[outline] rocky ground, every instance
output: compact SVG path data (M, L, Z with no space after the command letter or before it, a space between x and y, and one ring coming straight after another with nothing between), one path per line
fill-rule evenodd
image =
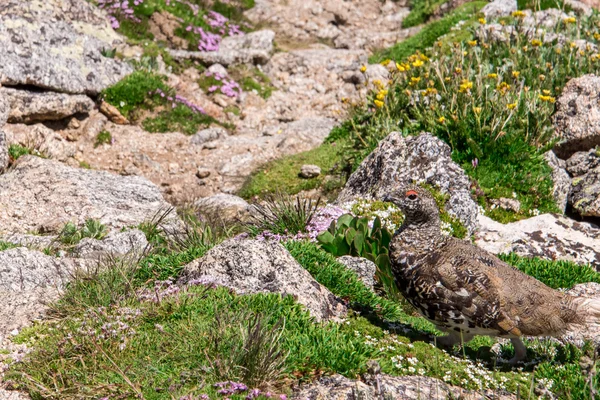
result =
M3 380L3 373L31 349L13 340L23 329L53 313L52 305L76 277L102 267L107 259L127 259L134 263L160 246L150 233L155 222L179 244L187 223L173 208L190 204L228 220L248 216L249 205L235 195L252 172L269 161L319 147L334 126L348 118L348 105L364 101L376 80L386 82L390 76L386 66L367 63L370 53L415 35L420 27L401 29L401 21L410 11L403 1L310 1L259 0L243 15L257 30L246 35L225 37L218 51L190 51L184 39L174 35L177 19L167 13L153 16L150 25L156 38L171 45L166 54L184 66L176 71L166 57L158 56L155 68L168 77L167 83L182 99L202 108L218 122L189 135L181 132L152 133L145 130L140 118L130 122L117 108L103 101L99 94L135 71L131 61L144 61L144 46L118 35L104 11L83 0L8 0L0 5L0 182L0 324L0 399L29 399ZM429 133L407 138L395 131L386 137L351 176L337 198L337 205L366 200L376 201L407 180L425 181L447 195L443 206L454 222L458 220L477 245L495 254L508 253L551 260L564 260L600 269L600 228L595 224L600 216L600 136L598 128L600 78L591 75L571 80L556 103L555 125L561 140L547 155L553 174L555 199L561 208L580 220L557 214L545 214L504 225L485 216L472 197L472 183L461 167L452 160L450 146ZM183 269L176 283L168 283L163 297L198 284L225 287L238 294L269 293L292 294L316 321L344 321L350 302L318 281L279 243L249 239L229 239L197 258L178 264ZM390 376L372 365L359 381L337 375L321 377L294 389L295 398L382 398L386 394L402 398L516 398L507 393L468 390L428 376ZM207 70L226 78L243 70L264 76L273 90L269 97L248 89L237 96L209 93L200 85ZM357 258L339 259L373 288L375 266ZM499 0L483 10L490 19L517 10L514 2ZM577 295L599 296L598 284L582 284L572 289ZM501 39L508 27L490 24L479 35ZM581 342L582 332L570 332L566 341ZM515 207L511 199L500 199L499 207ZM110 132L110 141L97 142L102 132ZM301 172L309 177L319 173L308 167ZM124 58L105 56L113 48ZM144 115L156 115L157 110L143 110ZM201 63L206 71L193 66Z

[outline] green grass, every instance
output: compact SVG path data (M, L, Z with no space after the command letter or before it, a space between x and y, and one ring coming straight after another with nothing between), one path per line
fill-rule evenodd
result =
M1 241L0 239L0 251L2 251L13 248L18 247L17 245L9 242Z
M34 155L45 158L44 154L37 150L29 147L22 146L18 144L10 144L8 149L8 153L11 159L15 161L19 158L24 155Z
M341 156L340 152L342 147L340 143L328 143L308 151L289 156L285 156L263 166L250 176L238 194L245 199L270 193L282 192L292 195L304 190L308 190L320 187L324 188L325 192L334 190L341 185L339 177L330 178L326 178L330 171L340 167ZM322 175L309 179L302 179L298 175L303 164L313 164L321 167Z
M58 239L61 243L69 246L73 246L80 242L83 238L90 238L100 240L104 238L108 233L106 226L97 220L91 219L87 219L83 226L79 227L71 222L66 223L59 234Z
M149 94L154 92L158 89L166 93L170 93L170 89L165 83L166 77L154 73L146 70L137 70L119 82L103 91L101 95L103 99L118 109L124 117L131 119L136 119L135 111L141 109L149 109L153 108L153 104L152 99L156 100L161 96Z
M143 128L149 132L161 133L170 132L181 132L189 135L193 135L199 130L207 127L216 122L214 118L206 114L198 113L186 106L181 104L173 108L169 105L165 106L165 110L162 111L155 117L146 118L142 123Z
M440 5L444 4L444 0L429 1L431 0L412 0L410 3L410 12L402 21L402 28L408 28L426 23L437 10Z
M96 140L93 147L97 147L104 144L111 144L112 142L112 136L110 132L106 130L101 130L96 137Z
M488 2L478 1L475 1L464 4L449 14L436 21L431 22L415 35L388 48L377 52L372 55L369 60L372 63L380 62L384 60L389 59L400 61L417 52L422 51L434 45L441 36L448 34L457 23L462 20L467 20L473 17Z

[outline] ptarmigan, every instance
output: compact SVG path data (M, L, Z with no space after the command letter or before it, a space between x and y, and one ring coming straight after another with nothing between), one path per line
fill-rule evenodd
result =
M509 361L513 364L526 358L526 349L520 336L559 336L573 324L600 324L600 301L586 298L572 297L551 288L502 261L490 253L466 241L443 235L441 231L439 212L435 200L427 190L413 185L390 194L385 200L395 203L405 214L405 220L394 236L390 245L390 255L392 270L397 286L406 299L441 330L449 334L437 341L443 345L452 345L461 341L467 342L475 335L486 335L510 338L515 350L515 356Z

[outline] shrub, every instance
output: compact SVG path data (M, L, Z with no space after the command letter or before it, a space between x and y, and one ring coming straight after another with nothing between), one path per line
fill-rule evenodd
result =
M216 122L214 118L201 112L198 112L185 105L179 104L174 107L167 105L165 110L160 112L158 116L145 119L141 125L149 132L157 132L161 133L170 132L181 132L189 135L193 135L200 129L207 127Z

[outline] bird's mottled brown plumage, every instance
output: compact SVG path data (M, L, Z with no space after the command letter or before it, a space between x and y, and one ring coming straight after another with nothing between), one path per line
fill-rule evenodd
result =
M439 213L435 201L429 192L419 187L411 186L392 194L387 198L402 209L406 216L404 223L396 233L391 243L390 254L392 269L398 287L408 301L437 326L450 334L442 342L450 345L462 339L468 341L475 335L486 335L512 338L516 353L513 363L525 358L525 348L518 338L522 335L531 336L557 336L565 332L570 324L582 324L600 318L600 304L591 304L588 299L574 298L551 288L502 261L493 255L469 242L441 234Z

